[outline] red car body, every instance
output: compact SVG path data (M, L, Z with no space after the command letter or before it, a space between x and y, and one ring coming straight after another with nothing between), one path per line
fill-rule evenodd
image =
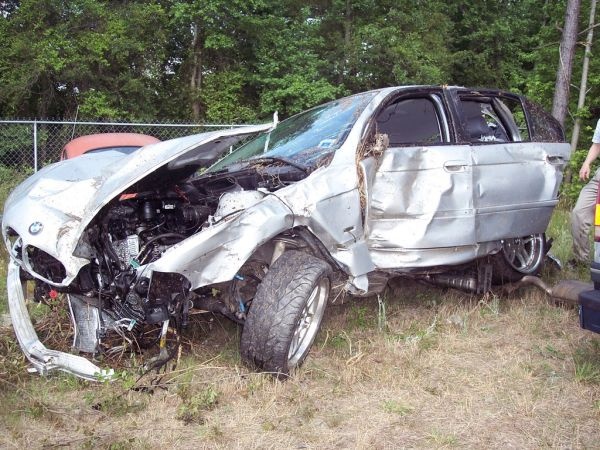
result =
M61 154L61 159L70 159L91 151L111 149L118 149L131 151L146 145L161 141L153 136L136 133L101 133L78 137L72 140L65 145Z

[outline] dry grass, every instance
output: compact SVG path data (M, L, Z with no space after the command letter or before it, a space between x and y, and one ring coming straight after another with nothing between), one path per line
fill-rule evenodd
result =
M329 306L322 329L304 366L287 382L276 381L267 375L251 372L241 365L238 353L239 329L232 323L207 316L198 319L184 340L186 346L177 368L163 375L146 375L138 380L135 372L123 370L121 380L111 384L90 384L61 373L45 378L26 374L26 364L9 326L0 324L0 448L86 448L133 449L162 448L357 448L600 448L600 336L579 328L576 310L554 306L542 293L529 287L505 296L476 296L403 282L383 298L384 309L375 297ZM554 253L566 261L570 253L567 212L558 209L553 218ZM57 328L65 323L55 311L37 325L52 345L62 346ZM589 278L587 271L543 274L552 284L563 278Z
M459 447L482 448L597 448L600 441L600 374L600 338L579 328L575 310L556 307L536 290L524 289L505 297L480 297L410 284L387 294L385 318L380 316L376 297L330 307L319 338L304 366L289 381L281 383L264 374L252 373L241 365L237 354L238 330L233 324L217 320L200 322L177 369L161 377L147 376L137 382L138 390L131 390L133 375L110 385L92 385L62 374L44 378L0 373L0 402L5 406L0 414L1 448L52 448L56 447L132 449L141 448L436 448ZM2 346L2 352L18 359L17 349Z

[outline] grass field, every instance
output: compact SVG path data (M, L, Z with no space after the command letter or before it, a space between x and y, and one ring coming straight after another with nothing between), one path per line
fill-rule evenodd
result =
M239 328L219 317L199 316L184 341L182 355L176 368L138 378L135 359L122 360L119 380L109 384L88 384L63 373L44 378L26 373L26 365L9 327L0 328L0 448L99 448L122 449L170 448L516 448L600 448L600 336L580 329L575 308L558 306L537 289L525 287L509 295L493 294L479 296L404 282L377 298L357 299L329 307L320 334L304 366L286 383L245 369L238 357ZM40 333L53 342L70 333L63 313L36 311ZM555 240L553 252L565 261L570 255L567 212L556 210L549 233ZM552 283L562 278L590 278L585 271L544 272L544 279Z

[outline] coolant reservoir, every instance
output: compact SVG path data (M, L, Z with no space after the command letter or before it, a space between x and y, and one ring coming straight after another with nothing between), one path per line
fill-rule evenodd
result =
M240 190L242 191L229 192L222 195L217 208L213 217L216 222L231 214L248 208L256 204L265 197L265 193L253 190Z

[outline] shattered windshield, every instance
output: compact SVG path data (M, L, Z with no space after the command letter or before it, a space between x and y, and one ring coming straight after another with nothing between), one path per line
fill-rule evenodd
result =
M236 162L257 159L279 158L294 162L306 167L310 167L323 157L337 150L344 142L349 132L359 116L376 93L371 92L345 98L328 103L299 114L281 122L275 129L241 146L212 166L209 171L216 171Z

